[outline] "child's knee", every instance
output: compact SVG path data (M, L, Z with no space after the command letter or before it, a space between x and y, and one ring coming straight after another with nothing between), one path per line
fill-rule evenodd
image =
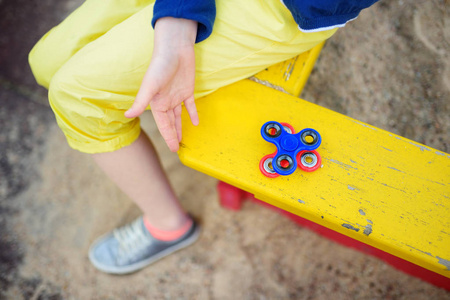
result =
M101 109L96 109L96 107L88 102L84 102L82 98L87 98L85 93L81 91L83 88L74 80L74 76L68 72L63 67L52 76L49 86L49 102L54 114L58 125L63 132L70 146L79 150L80 147L74 146L72 144L88 144L90 141L101 140L100 134L101 130L99 126L104 115Z
M56 116L57 120L63 118L69 121L70 119L71 111L77 108L76 102L78 101L77 96L73 93L74 88L73 83L69 76L63 72L56 72L51 78L48 89L49 89L48 97L50 105Z
M67 70L63 67L53 75L49 85L49 102L59 125L67 136L67 130L72 130L76 131L80 134L84 134L88 135L95 131L95 128L104 117L105 113L97 103L88 100L90 97L89 92L89 88L82 85L75 79L76 75Z
M49 88L49 101L56 118L58 125L64 133L70 146L82 152L91 153L107 152L114 151L132 143L138 137L140 130L139 119L129 119L124 117L124 110L114 105L114 94L97 88L94 81L79 71L75 70L66 64L52 77Z

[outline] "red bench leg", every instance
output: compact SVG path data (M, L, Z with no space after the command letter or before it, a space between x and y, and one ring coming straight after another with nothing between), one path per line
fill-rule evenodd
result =
M248 193L240 189L221 181L218 182L217 188L219 196L219 199L221 206L228 209L237 211L241 209L242 202L246 200Z

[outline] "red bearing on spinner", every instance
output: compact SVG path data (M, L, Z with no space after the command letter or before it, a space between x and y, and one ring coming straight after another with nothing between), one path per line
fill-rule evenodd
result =
M303 150L298 153L296 159L297 157L297 163L298 167L307 172L311 172L316 170L321 167L322 163L321 157L319 153L317 151L313 150Z
M272 161L276 154L276 152L271 154L270 154L263 157L260 161L259 168L263 175L270 178L275 178L281 175L275 172L272 166Z

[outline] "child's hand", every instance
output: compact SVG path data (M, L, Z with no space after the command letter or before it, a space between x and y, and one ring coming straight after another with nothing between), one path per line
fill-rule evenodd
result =
M194 100L195 66L195 60L194 47L197 30L197 22L191 20L166 17L158 20L155 25L155 37L153 55L150 63L132 107L125 113L126 117L131 118L140 116L149 104L159 130L171 151L178 151L181 138L181 104L184 103L193 124L198 125L198 116Z

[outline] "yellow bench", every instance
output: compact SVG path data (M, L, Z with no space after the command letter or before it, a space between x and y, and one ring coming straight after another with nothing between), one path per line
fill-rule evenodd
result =
M186 165L253 194L258 198L270 204L415 264L443 276L443 284L449 288L450 268L450 155L393 134L250 80L244 80L221 89L211 95L197 100L197 108L201 122L198 127L191 126L187 113L183 114L183 138L179 156L182 162ZM275 146L263 140L260 134L261 126L268 121L288 122L298 131L307 127L316 129L322 135L322 145L317 149L322 157L322 168L310 173L303 172L298 168L292 175L267 178L259 171L259 162L262 157L275 151ZM256 76L258 80L267 81L291 94L298 95L307 79L320 49L321 44L310 52L284 63L272 67Z

